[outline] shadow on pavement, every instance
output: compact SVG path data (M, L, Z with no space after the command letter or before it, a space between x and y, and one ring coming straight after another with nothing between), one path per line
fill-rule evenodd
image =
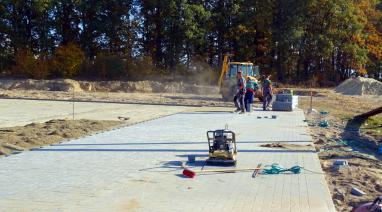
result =
M31 149L31 151L44 152L206 152L206 150L192 149L95 149L77 148L79 149L74 148L56 149L41 148L39 149ZM254 152L261 153L305 153L303 152L310 153L316 153L316 151L314 150L285 150L274 149L270 150L241 150L238 152L243 153L256 153Z
M145 145L186 145L199 144L203 144L207 145L207 141L205 142L195 142L189 141L191 142L144 142L124 143L100 143L96 144L92 143L83 143L63 144L53 144L49 146L63 146L61 147L71 146L75 147L76 146L131 146L138 145L136 146ZM311 142L309 141L237 141L238 144L256 144L277 143L297 143L301 142L306 143Z

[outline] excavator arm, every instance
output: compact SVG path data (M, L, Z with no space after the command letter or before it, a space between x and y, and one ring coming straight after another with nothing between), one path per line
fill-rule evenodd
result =
M227 73L229 69L229 58L233 55L231 54L225 54L224 57L223 61L222 68L218 83L219 87L221 88L224 78L224 77Z

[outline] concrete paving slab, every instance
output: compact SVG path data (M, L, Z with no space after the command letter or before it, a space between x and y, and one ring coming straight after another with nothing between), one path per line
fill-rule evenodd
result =
M261 175L253 180L251 172L215 174L200 174L194 179L183 178L180 164L187 161L187 155L196 155L197 163L188 165L194 169L200 169L207 154L206 131L222 128L227 124L237 135L238 143L238 168L256 167L258 163L268 164L279 163L286 167L300 165L315 172L322 172L317 154L310 151L279 150L260 147L259 144L278 141L310 144L311 138L307 131L302 111L288 112L257 112L251 115L209 112L181 113L68 142L46 147L0 159L0 204L5 211L17 211L25 209L31 211L168 211L335 211L324 175L305 171L300 174ZM269 116L277 113L278 119L257 119L256 116Z

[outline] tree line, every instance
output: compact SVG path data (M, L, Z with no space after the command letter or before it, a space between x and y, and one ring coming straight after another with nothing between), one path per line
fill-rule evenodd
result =
M337 82L346 78L353 71L363 74L375 75L382 71L382 0L376 0L141 0L1 0L0 5L0 71L3 76L25 76L35 78L66 77L93 77L105 79L136 78L152 75L190 74L214 70L210 73L217 75L224 53L234 53L234 61L250 61L259 66L262 73L272 74L275 79L282 82L297 83L314 79L321 82Z

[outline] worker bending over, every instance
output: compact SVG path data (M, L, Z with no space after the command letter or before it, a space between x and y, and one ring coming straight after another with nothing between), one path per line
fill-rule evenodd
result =
M237 73L237 92L235 96L234 97L234 103L236 107L237 108L235 112L245 113L244 107L245 101L244 103L245 87L245 80L243 76L242 77L242 72L240 68L239 71Z
M258 89L258 86L256 78L249 76L248 75L246 82L245 102L245 108L247 112L251 112L252 110L252 106L254 102L254 98L255 94Z

